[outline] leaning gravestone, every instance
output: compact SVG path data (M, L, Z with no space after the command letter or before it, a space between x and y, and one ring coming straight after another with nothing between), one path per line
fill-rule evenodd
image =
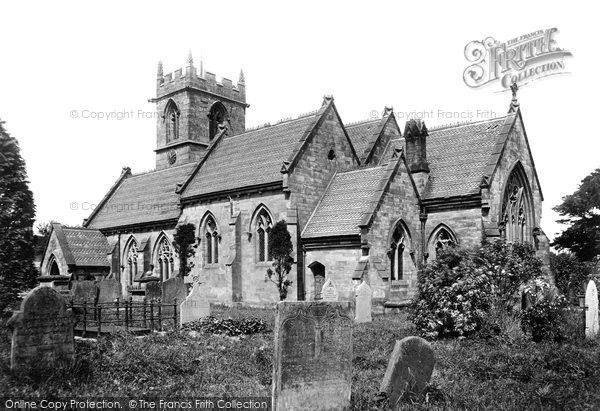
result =
M147 300L156 300L161 298L162 296L162 285L160 281L150 281L146 283L145 296Z
M598 294L596 285L594 281L590 280L588 283L586 290L585 299L586 310L585 314L586 326L585 333L586 337L592 339L597 337L599 330Z
M79 304L84 303L89 304L93 304L96 302L98 294L98 289L96 285L93 281L87 280L81 281L74 281L72 287L71 292L73 296L73 302Z
M110 303L122 298L122 288L120 282L116 280L112 279L106 279L98 282L96 285L98 289L98 303Z
M74 361L74 339L73 330L75 319L72 310L66 308L66 302L59 292L49 287L40 286L31 291L22 301L20 311L14 313L7 325L13 329L11 356L11 369L14 370L35 363L47 366L58 360Z
M349 409L351 396L352 364L352 337L354 317L353 302L320 302L279 302L277 308L274 337L275 345L274 355L272 400L273 410L334 410Z
M322 288L321 295L323 301L338 301L338 294L336 289L331 279L328 279L324 284Z
M371 309L371 305L372 295L370 286L364 281L356 288L355 294L356 300L356 309L355 322L357 323L372 322Z
M206 287L200 288L200 283L194 281L192 290L185 300L180 304L180 325L197 320L210 315L210 305L206 291Z
M411 336L396 342L385 374L380 388L380 392L386 392L390 407L396 408L397 403L404 393L418 395L424 390L431 377L435 363L434 353L429 343L421 337Z

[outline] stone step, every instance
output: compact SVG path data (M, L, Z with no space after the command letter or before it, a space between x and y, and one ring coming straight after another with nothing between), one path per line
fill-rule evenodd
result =
M401 300L388 300L384 302L384 314L389 313L399 313L405 310L409 307L410 303L410 299L405 299Z

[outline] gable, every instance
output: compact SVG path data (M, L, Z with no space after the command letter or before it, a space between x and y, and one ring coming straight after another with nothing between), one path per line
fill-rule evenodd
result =
M282 182L281 169L283 162L291 156L297 143L311 131L318 118L318 112L295 119L230 136L224 136L215 146L186 183L182 193L183 200L199 196L273 183L278 183Z
M382 160L389 145L390 140L396 139L400 137L401 133L393 113L389 110L381 119L365 121L346 125L346 129L352 143L360 160L361 164L383 164Z

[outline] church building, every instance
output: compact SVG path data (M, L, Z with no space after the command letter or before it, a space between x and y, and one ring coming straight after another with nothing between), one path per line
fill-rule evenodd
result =
M246 83L242 71L236 84L225 78L218 82L214 74L195 67L190 55L186 67L165 75L159 63L154 102L158 113L156 133L156 170L137 174L126 166L80 229L66 228L55 223L41 266L42 276L49 278L93 279L114 278L121 282L125 295L143 292L147 279L164 281L177 275L179 268L172 240L177 226L189 222L196 228L196 249L191 276L198 276L213 302L227 303L238 302L259 305L279 301L278 291L265 275L272 259L268 244L271 227L278 221L285 220L293 241L293 265L288 300L319 300L323 283L331 278L341 299L353 299L355 286L363 280L371 285L375 308L403 306L415 294L418 268L435 258L440 249L451 245L476 246L485 240L525 241L533 244L542 260L548 262L548 239L540 228L543 196L516 95L516 84L507 115L494 119L429 129L421 119L399 124L391 108L385 108L382 118L345 125L331 96L324 97L316 111L249 130L245 127Z

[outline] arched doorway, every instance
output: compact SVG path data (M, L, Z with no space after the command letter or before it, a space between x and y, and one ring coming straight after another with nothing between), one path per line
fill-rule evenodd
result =
M321 300L321 291L323 286L325 282L325 266L319 262L315 261L308 266L311 270L313 274L314 278L314 300Z

